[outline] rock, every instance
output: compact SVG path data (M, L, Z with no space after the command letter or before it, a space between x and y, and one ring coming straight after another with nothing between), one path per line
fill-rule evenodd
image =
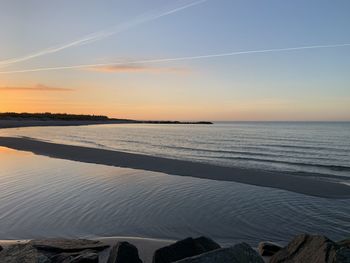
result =
M54 254L50 256L51 263L98 263L98 255L95 251L91 250L82 250L84 251L70 253L66 253Z
M38 249L50 252L75 252L84 250L89 249L100 251L105 249L109 247L109 246L105 244L100 241L83 239L46 239L42 240L34 240L29 242L29 244Z
M98 263L99 259L97 252L107 247L106 245L100 242L85 240L53 240L45 240L31 241L25 244L20 244L12 245L0 252L0 262L3 263ZM90 249L84 249L86 248L92 248Z
M270 263L278 263L282 262L287 263L301 263L305 262L310 263L350 263L350 249L344 246L343 247L337 244L331 240L324 236L318 235L314 235L302 234L295 237L289 244L274 255L270 258Z
M87 252L82 254L81 254L72 259L69 263L97 263L99 262L99 258L97 253L91 252Z
M0 252L0 262L3 263L51 263L51 262L47 256L39 252L32 246L28 244L15 244L17 245L12 245L4 249Z
M240 243L232 247L224 248L217 249L194 257L186 258L175 262L178 263L224 263L264 263L263 259L259 256L257 252L251 248L248 244L244 243Z
M350 249L346 247L341 247L337 252L335 258L335 262L350 263Z
M348 247L346 248L350 248L350 237L349 239L345 239L337 242L338 245Z
M201 250L206 252L209 251L221 248L220 245L211 239L207 237L202 236L200 237L194 239L194 240L196 244Z
M0 244L0 253L3 249L3 248Z
M220 248L218 244L209 238L205 237L200 237L194 239L190 237L183 240L177 242L168 246L156 250L153 256L153 263L167 263L172 262L204 253L210 251Z
M271 256L275 254L277 252L282 249L282 247L274 243L270 242L260 242L258 246L258 250L260 255L263 256Z
M118 242L111 250L107 263L142 263L142 261L139 257L138 250L136 247L128 242Z

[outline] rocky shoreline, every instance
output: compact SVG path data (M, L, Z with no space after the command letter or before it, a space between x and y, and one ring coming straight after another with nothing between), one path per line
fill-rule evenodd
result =
M336 242L331 240L324 236L318 235L300 234L292 239L285 247L279 245L271 242L260 242L258 248L254 249L246 243L240 243L226 247L222 247L217 243L208 237L188 238L181 240L159 248L154 251L152 261L154 263L168 263L172 262L183 263L209 263L213 262L222 263L226 262L235 263L262 263L266 262L275 263L285 262L290 263L298 262L303 263L350 263L350 238ZM25 241L0 246L0 263L53 263L144 263L148 262L140 258L139 251L135 245L127 241L120 241L112 243L98 240L78 239L45 239Z

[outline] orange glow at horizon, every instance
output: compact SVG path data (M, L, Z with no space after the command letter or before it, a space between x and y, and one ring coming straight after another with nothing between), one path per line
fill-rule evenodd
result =
M146 120L230 120L244 121L265 120L323 120L325 117L331 119L340 117L325 113L320 116L319 112L325 105L317 105L306 113L304 104L299 110L291 109L289 105L285 105L273 102L263 103L256 101L234 103L226 105L222 103L210 103L212 104L199 103L195 105L188 103L180 103L176 104L172 103L151 103L147 102L111 103L107 101L96 101L85 98L78 101L76 99L79 95L73 95L72 92L63 92L57 95L57 92L43 92L39 91L35 92L31 91L15 90L17 91L0 91L0 112L45 112L60 113L85 114L106 115L110 117ZM344 120L348 120L345 114L339 119ZM343 106L346 111L346 101ZM334 107L337 105L331 105L328 107ZM337 106L339 108L339 102Z
M105 86L94 83L86 86L85 82L67 86L63 83L55 85L46 85L31 81L26 85L20 83L9 85L17 82L8 80L0 84L0 112L42 112L103 115L116 118L121 118L145 120L191 120L218 121L222 120L231 121L276 121L283 120L287 121L310 120L341 120L350 121L348 110L350 103L348 98L341 99L337 98L315 99L304 95L300 98L260 98L237 93L230 97L216 92L202 92L198 85L189 85L194 91L188 91L188 84L178 87L177 83L167 82L158 84L153 86L148 83L129 85L127 81L120 81ZM167 88L162 87L167 84Z

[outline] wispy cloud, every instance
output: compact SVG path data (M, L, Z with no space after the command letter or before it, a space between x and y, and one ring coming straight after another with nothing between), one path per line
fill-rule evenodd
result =
M131 64L133 65L125 64L123 65L115 65L99 66L87 68L87 70L109 73L152 73L156 74L163 73L177 73L175 74L189 73L190 71L191 70L185 68L167 67L151 67L143 65L139 65Z
M40 84L38 84L34 86L8 86L0 87L0 91L32 91L39 92L37 91L46 92L64 92L73 91L73 89L66 88L52 87Z
M350 43L343 43L341 44L319 45L305 46L291 47L285 48L263 49L255 50L237 51L222 53L210 54L191 56L163 58L144 60L130 61L126 64L149 64L169 62L185 61L216 58L243 55L258 54L271 53L288 52L304 50L322 49L333 48L350 47ZM121 62L117 61L115 62L92 64L87 64L71 65L52 67L45 67L24 69L16 70L4 71L0 71L0 74L7 74L22 73L33 72L48 71L59 70L78 69L91 68L113 66L120 65L124 65L125 61Z
M178 12L191 7L198 5L209 0L197 0L181 6L176 8L165 10L164 9L151 12L150 13L141 15L130 21L125 22L103 30L87 35L81 38L68 43L47 48L24 56L18 57L13 58L0 61L0 66L3 67L13 64L29 60L46 55L54 53L73 47L80 46L95 42L117 34L125 31L129 29L138 25L158 19Z

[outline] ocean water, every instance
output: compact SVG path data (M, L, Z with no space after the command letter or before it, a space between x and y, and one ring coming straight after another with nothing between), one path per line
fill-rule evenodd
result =
M285 173L294 173L304 176L313 176L327 178L331 180L350 181L350 122L233 122L231 123L216 123L212 125L163 125L141 124L127 124L63 127L38 127L0 130L0 135L15 136L25 136L47 141L123 151L158 156L209 163L218 165L269 170Z
M286 191L231 182L217 181L170 175L145 171L83 163L40 156L0 147L0 239L18 239L60 237L85 237L126 236L160 238L176 240L189 236L207 235L224 244L231 244L242 241L255 245L263 239L285 243L295 235L304 232L324 234L335 241L350 236L350 199L340 200L312 197Z

